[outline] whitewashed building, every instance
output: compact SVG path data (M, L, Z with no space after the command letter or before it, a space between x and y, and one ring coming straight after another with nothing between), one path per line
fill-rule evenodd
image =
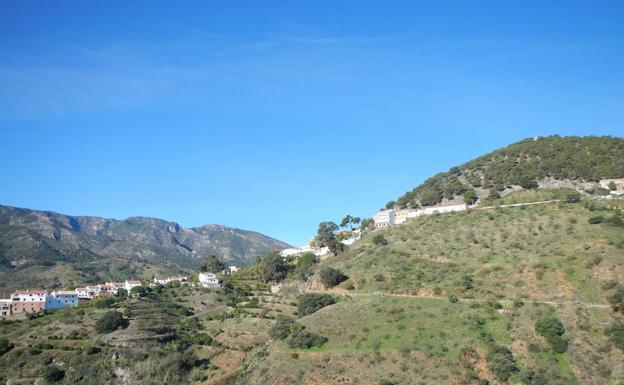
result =
M396 209L381 210L373 216L373 219L377 228L387 227L393 225L401 224L407 221L408 218L453 212L464 211L468 209L468 205L464 204L459 204L457 205L437 206L420 208L420 209Z
M396 224L395 217L395 209L389 209L387 210L381 210L372 217L375 223L375 227L387 227Z
M135 287L142 286L142 282L137 280L126 280L125 283L124 287L127 292L130 293L131 289Z
M9 316L12 314L11 309L11 299L0 299L0 316Z
M210 287L217 288L221 286L218 280L214 274L210 272L200 272L198 278L200 285L204 287Z
M395 210L395 219L394 224L401 224L407 221L412 210L406 209L397 209L399 210Z
M464 211L468 209L468 204L461 204L457 205L439 206L427 207L415 210L410 210L409 217L414 217L426 215L434 215L432 214L455 212Z
M280 252L280 255L283 257L298 256L308 252L312 253L319 257L327 255L329 252L329 247L314 247L309 244L304 246L296 248L291 248L285 249Z
M155 277L152 283L151 282L151 286L156 286L161 285L163 286L170 283L175 284L179 283L180 284L184 284L187 282L188 278L187 276L172 276L174 277L158 278Z

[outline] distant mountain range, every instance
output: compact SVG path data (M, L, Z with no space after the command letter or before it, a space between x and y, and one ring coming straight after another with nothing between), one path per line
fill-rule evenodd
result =
M177 273L193 267L198 259L210 255L216 255L228 264L245 265L269 251L287 248L288 244L259 233L216 225L207 225L196 228L185 228L176 223L154 218L136 217L120 220L86 216L70 216L48 211L33 210L0 205L0 287L51 286L66 286L73 282L78 283L96 281L102 279L121 279L132 276L143 277L153 274Z

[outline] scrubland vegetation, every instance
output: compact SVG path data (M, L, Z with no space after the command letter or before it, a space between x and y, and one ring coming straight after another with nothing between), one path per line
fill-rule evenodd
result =
M20 379L20 383L105 384L121 381L126 384L294 384L298 383L429 384L500 384L553 385L622 383L624 355L624 284L624 237L620 223L622 200L593 201L584 197L567 199L569 192L529 191L502 198L499 204L560 195L562 201L544 205L464 212L412 219L402 226L366 232L360 242L322 260L309 253L285 260L273 254L260 258L255 265L224 278L222 290L177 287L135 290L133 296L103 297L81 307L0 323L0 382ZM280 294L270 295L270 285L285 278ZM308 289L325 292L300 293Z

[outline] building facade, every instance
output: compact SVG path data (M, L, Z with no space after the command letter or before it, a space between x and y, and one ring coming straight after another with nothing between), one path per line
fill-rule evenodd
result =
M377 228L381 228L404 223L408 218L445 213L464 211L468 209L468 205L464 204L457 205L439 206L430 207L426 207L419 209L396 209L381 210L373 216L373 219Z
M0 299L0 316L4 317L5 316L10 316L12 313L11 308L12 308L10 299Z
M200 272L198 278L200 285L204 287L210 287L217 288L221 286L218 280L214 274L210 272Z
M389 209L387 210L381 210L372 217L375 223L375 227L387 227L396 224L395 219L395 209Z
M137 280L126 280L124 286L124 288L129 294L133 287L135 287L142 286L142 282Z
M74 291L54 291L46 297L46 309L49 310L64 308L69 307L74 307L78 305L78 294Z
M32 313L40 312L45 310L47 296L47 292L44 290L19 290L11 294L11 311L13 314Z

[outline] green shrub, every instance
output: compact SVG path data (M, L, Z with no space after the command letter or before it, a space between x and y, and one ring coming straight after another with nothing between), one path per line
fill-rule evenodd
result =
M621 216L615 215L613 215L611 216L605 220L605 223L611 226L618 227L624 227L624 221Z
M624 312L624 286L617 286L617 287L614 293L607 298L612 307L613 311L618 312Z
M463 195L463 199L466 204L471 205L475 204L478 200L478 197L474 189L468 189Z
M329 340L327 338L318 334L312 333L305 330L300 330L291 334L288 340L289 347L294 348L308 348L321 346Z
M568 192L566 195L565 201L568 203L577 203L581 201L581 194L575 191L570 191L572 192Z
M290 318L282 315L279 315L277 319L275 324L269 329L269 333L270 337L274 339L281 340L285 339L289 336L291 327L294 321Z
M535 330L547 340L555 352L562 353L566 351L568 346L567 340L562 337L565 332L565 328L556 315L553 314L549 315L545 315L539 318L535 325Z
M455 295L451 294L448 298L450 303L457 303L459 302L459 298Z
M610 181L608 185L609 190L614 191L618 188L617 187L615 183L613 182L615 181Z
M618 348L624 351L624 321L618 320L613 323L609 325L605 328L605 333Z
M301 270L304 270L317 263L318 262L318 258L315 254L310 252L307 252L303 254L297 259L297 268Z
M124 325L124 321L123 317L121 313L117 311L110 311L105 313L96 323L95 326L96 330L100 333L109 333L116 330Z
M42 370L42 375L45 380L49 382L57 382L63 379L65 375L64 371L55 366L47 366Z
M212 337L205 333L194 333L185 335L181 338L180 338L179 342L181 346L187 347L191 345L199 345L210 346L213 341Z
M99 297L92 300L91 303L94 307L102 309L112 307L115 303L116 302L114 297L112 296L101 296L103 297Z
M0 356L12 349L13 347L9 340L5 339L0 339Z
M493 372L496 377L502 381L507 381L514 372L518 370L511 351L505 347L501 346L493 348L487 355L488 368Z
M603 216L593 216L588 219L588 223L591 224L598 224L603 223L605 219L604 218Z
M335 286L344 281L348 279L348 277L338 270L333 268L326 268L322 270L319 273L321 281L325 287L331 287Z
M495 188L491 188L489 192L488 199L492 199L492 200L496 199L500 199L501 197L497 189Z
M464 289L469 290L474 288L474 281L472 276L470 275L465 275L462 279L462 284L464 288Z
M152 289L148 287L142 286L135 286L130 291L132 295L135 295L140 297L144 297L153 291L152 290Z
M386 238L381 234L376 234L373 238L372 240L375 245L379 246L383 246L388 245L388 242Z
M336 303L336 300L334 296L326 294L311 293L299 296L298 301L298 314L301 316L309 315L321 309L322 308Z

